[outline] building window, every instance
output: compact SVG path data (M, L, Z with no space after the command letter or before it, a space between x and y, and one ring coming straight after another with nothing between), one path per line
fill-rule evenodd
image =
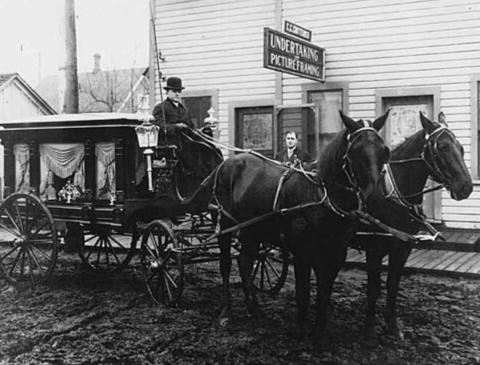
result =
M216 113L217 111L217 90L199 90L197 91L184 91L182 94L182 101L185 106L188 110L190 114L193 123L196 128L202 128L204 123L205 118L209 117L208 111L212 106Z
M235 127L236 131L235 135L236 137L235 145L240 148L254 150L267 156L273 159L274 149L274 141L273 122L274 118L273 113L273 107L256 107L252 108L240 108L236 109Z
M319 157L326 146L331 140L343 127L339 112L341 110L348 115L347 104L348 85L345 83L328 83L324 84L308 84L303 86L303 102L308 103L315 103L315 111L309 111L305 130L307 138L307 150L313 156Z

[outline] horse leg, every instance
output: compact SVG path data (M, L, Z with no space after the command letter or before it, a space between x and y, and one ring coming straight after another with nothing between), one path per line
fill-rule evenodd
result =
M367 335L372 336L375 334L374 330L375 320L376 304L381 292L381 263L384 255L380 247L373 243L366 250L367 278L367 306L365 327L366 329Z
M294 257L295 290L295 292L298 315L297 320L297 336L299 340L305 338L306 328L306 320L310 302L310 279L311 267L308 254L303 252L295 252Z
M242 283L242 287L244 292L247 310L252 317L257 318L261 317L261 313L259 307L256 295L256 291L253 286L252 279L252 271L254 259L259 250L259 241L254 239L253 240L253 235L245 234L241 234L240 240L242 244L238 262Z
M221 307L220 314L218 318L219 323L221 326L225 326L229 324L231 313L231 302L230 283L229 281L232 263L230 251L231 245L231 235L222 235L218 239L220 251L219 264L222 277L222 288Z
M397 296L400 282L404 266L411 252L412 246L406 243L400 241L395 243L395 247L391 252L389 256L389 261L387 283L386 320L387 328L388 332L398 338L403 340L403 334L399 328L397 323L396 306Z
M316 317L314 337L315 344L319 352L323 350L327 342L326 331L326 327L328 320L330 299L333 288L334 281L337 276L339 271L345 260L347 250L345 245L344 250L337 252L333 255L327 254L328 262L318 259L321 258L320 253L315 253L314 268L316 276L317 285L316 304ZM340 244L337 242L331 242L328 244Z

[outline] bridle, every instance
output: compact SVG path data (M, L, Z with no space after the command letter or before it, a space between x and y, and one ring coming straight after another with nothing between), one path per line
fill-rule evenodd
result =
M368 126L364 126L347 135L347 142L348 142L343 158L342 170L346 176L350 186L345 186L343 187L345 190L354 192L356 196L357 200L357 210L362 210L365 205L358 182L352 167L353 163L350 156L350 152L353 146L357 141L362 133L369 133L373 132L376 137L383 143L383 139L375 128ZM341 209L337 207L334 209L341 211Z
M395 160L390 161L390 164L400 164L418 161L423 161L429 169L429 175L439 184L430 188L424 189L419 192L405 196L399 195L404 200L420 196L426 193L438 190L444 187L449 188L450 184L447 177L440 167L438 160L439 159L438 146L438 141L441 135L445 133L449 134L454 140L455 138L454 133L445 126L441 125L431 133L425 135L425 142L420 157L413 158L409 159ZM392 180L393 176L391 176Z
M353 162L349 155L352 148L356 141L360 138L360 134L364 132L373 132L376 137L383 143L383 139L379 134L377 130L372 127L363 127L347 135L347 142L348 142L343 159L342 169L346 176L349 183L355 191L359 192L360 189L352 167Z

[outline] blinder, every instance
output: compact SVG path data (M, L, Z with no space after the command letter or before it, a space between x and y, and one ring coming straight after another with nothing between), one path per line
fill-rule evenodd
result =
M440 156L438 150L438 141L441 135L445 133L450 135L454 140L455 138L454 133L444 126L440 126L431 133L425 136L426 142L424 148L422 152L421 157L430 169L432 178L437 182L444 185L444 186L449 187L449 179L442 170L439 164Z

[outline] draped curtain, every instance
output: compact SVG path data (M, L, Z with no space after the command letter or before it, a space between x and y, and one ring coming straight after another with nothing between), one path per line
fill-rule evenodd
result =
M14 146L15 168L15 192L21 192L26 193L30 191L30 173L29 148L28 144L17 144Z
M40 144L40 176L41 180L40 185L40 196L46 195L44 194L48 185L48 172L50 171L55 175L63 179L67 178L73 174L75 174L73 183L82 193L84 190L85 182L84 173L85 169L84 162L84 145L80 143L52 143L48 144Z
M96 144L97 177L97 182L96 180L97 188L96 197L100 199L109 199L109 195L115 194L116 190L115 175L116 175L115 166L115 144L110 142Z

